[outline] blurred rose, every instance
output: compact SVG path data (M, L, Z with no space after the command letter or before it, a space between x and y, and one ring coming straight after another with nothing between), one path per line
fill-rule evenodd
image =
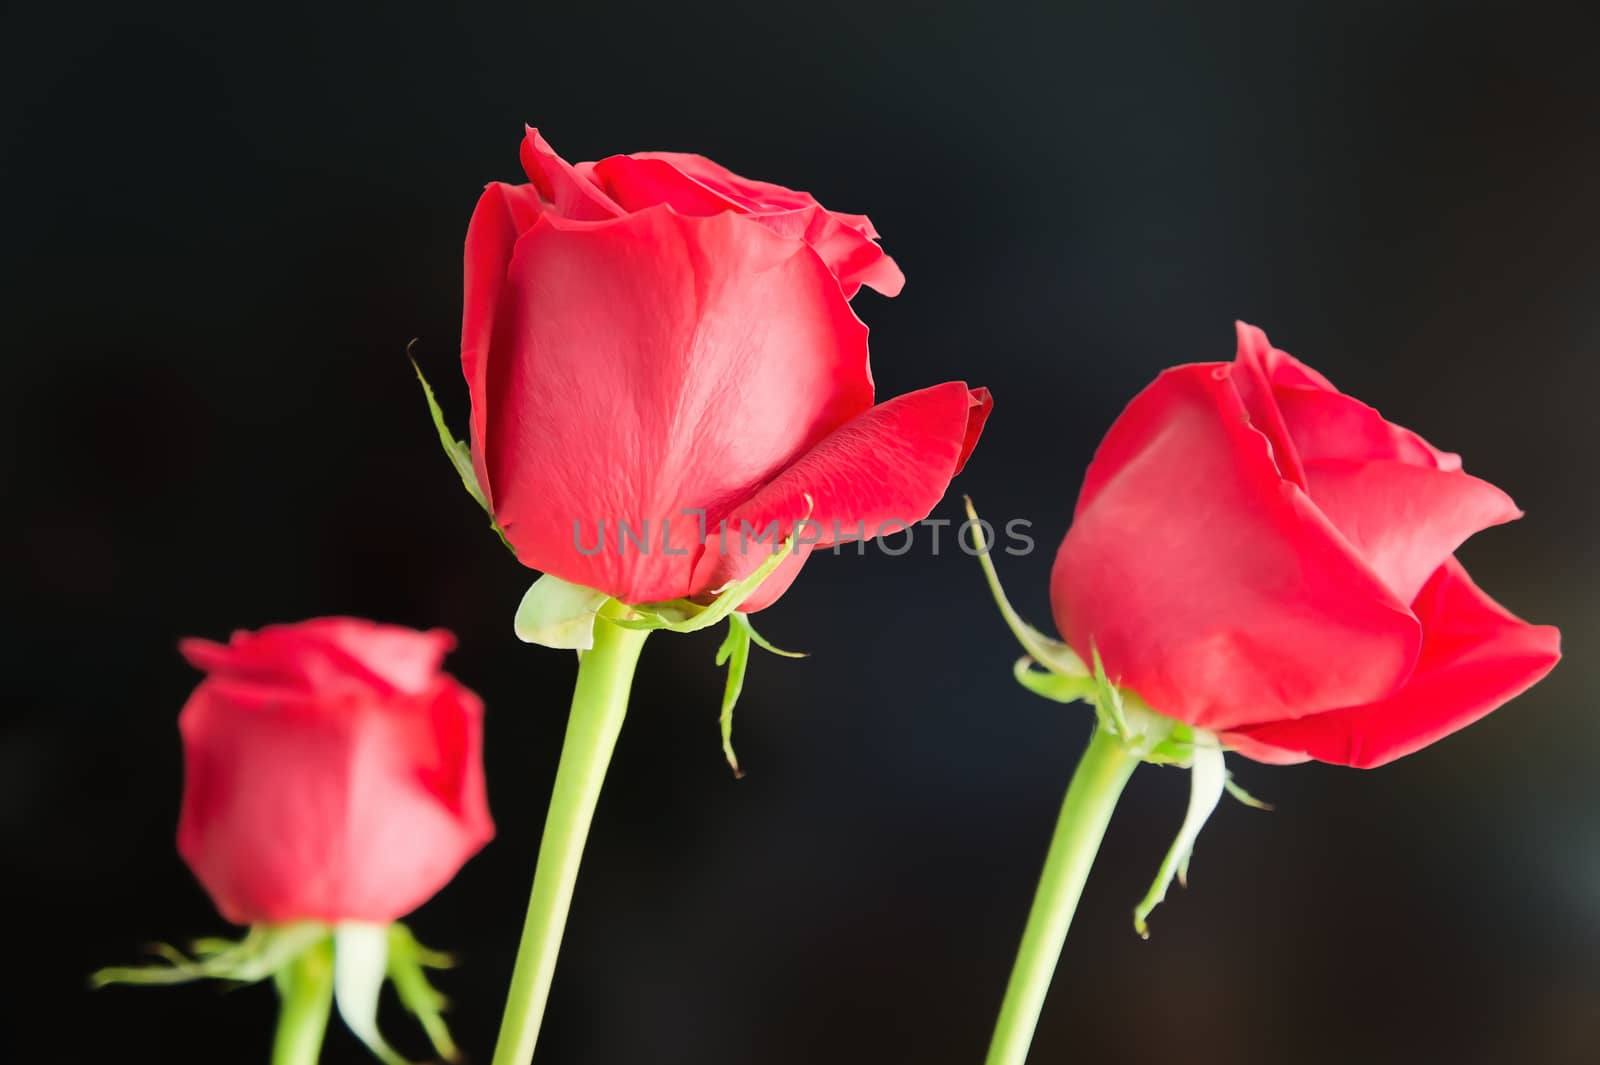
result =
M226 919L243 925L303 920L384 922L399 918L433 895L493 835L481 762L482 703L438 666L455 640L443 631L422 632L349 618L328 618L235 633L227 645L191 638L179 644L187 660L207 674L179 715L187 772L177 841L180 852Z
M1051 578L1055 621L1068 642L1086 658L1097 647L1109 673L1163 714L1221 734L1227 745L1264 762L1324 761L1368 768L1410 753L1478 719L1543 678L1559 658L1559 635L1554 628L1527 625L1474 586L1452 553L1474 532L1521 516L1505 492L1462 471L1461 462L1334 388L1323 376L1270 345L1262 331L1241 323L1234 362L1189 364L1168 370L1133 400L1108 433L1090 466Z
M865 328L847 302L863 284L892 296L903 280L866 217L826 211L808 194L740 177L699 156L648 152L571 165L530 128L521 153L530 184L490 184L477 206L467 236L462 360L472 399L471 443L477 478L497 522L523 564L634 604L703 595L755 570L770 549L741 539L744 522L759 533L775 521L780 540L809 512L818 546L875 535L888 522L918 522L936 504L974 446L990 404L987 392L954 381L874 404ZM781 595L805 560L809 545L766 580L744 609L757 609ZM624 523L643 543L626 541Z

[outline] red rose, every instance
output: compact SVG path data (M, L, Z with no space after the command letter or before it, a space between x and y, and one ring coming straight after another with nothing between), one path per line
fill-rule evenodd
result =
M988 393L953 381L874 405L865 328L847 303L863 283L892 296L903 281L866 217L828 212L806 193L744 179L699 156L650 152L570 166L531 128L521 149L529 185L490 184L477 206L467 236L462 360L472 400L471 444L476 477L496 521L523 564L633 604L703 595L754 571L770 549L742 538L744 525L759 534L775 521L780 539L809 513L818 546L875 534L885 522L921 520L970 454L990 405ZM781 595L803 563L809 544L768 578L742 609L758 609Z
M455 640L443 631L421 632L348 618L328 618L235 633L227 645L196 639L182 640L181 652L206 674L178 718L185 751L185 784L178 835L178 849L226 919L241 925L305 920L387 922L406 914L435 893L493 836L481 762L482 703L438 666Z
M1060 632L1085 659L1097 648L1109 673L1160 713L1220 734L1225 744L1256 760L1286 763L1311 759L1368 768L1408 754L1474 721L1540 680L1559 659L1559 632L1520 621L1476 588L1452 553L1474 532L1521 516L1503 491L1462 471L1459 456L1440 451L1334 387L1318 373L1270 345L1262 331L1240 323L1236 360L1169 369L1132 402L1109 431L1090 467L1052 573L1052 604Z

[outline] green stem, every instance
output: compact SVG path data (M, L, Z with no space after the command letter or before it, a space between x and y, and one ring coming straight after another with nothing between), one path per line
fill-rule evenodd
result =
M280 1012L272 1050L271 1065L316 1065L329 1019L334 993L334 961L331 941L324 939L306 950L281 970L275 980L280 996Z
M603 614L595 619L593 647L582 654L568 725L540 846L530 900L498 1040L492 1065L527 1065L532 1060L587 834L626 711L632 678L647 632L611 624Z
M1047 992L1081 893L1120 794L1140 760L1113 734L1097 726L1067 790L986 1060L986 1065L1021 1065L1025 1061Z

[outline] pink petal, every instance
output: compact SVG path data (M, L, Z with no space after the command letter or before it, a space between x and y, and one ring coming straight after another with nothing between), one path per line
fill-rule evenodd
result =
M1275 395L1273 379L1275 370L1283 365L1279 358L1294 360L1272 347L1261 330L1241 321L1235 323L1238 337L1238 350L1233 367L1232 378L1247 411L1252 425L1268 439L1281 475L1304 490L1307 486L1304 470Z
M1253 759L1282 762L1311 759L1368 769L1412 753L1476 721L1532 686L1551 670L1560 657L1560 635L1554 627L1529 625L1510 613L1478 589L1453 557L1440 567L1416 601L1416 609L1424 628L1424 643L1414 676L1400 691L1386 699L1303 718L1248 727L1224 737L1227 743Z
M742 214L750 211L746 205L721 195L678 169L664 159L617 155L594 163L593 174L611 198L626 211L641 211L664 203L681 214L701 216L729 211Z
M766 559L773 539L753 543L745 534L747 527L759 534L775 523L775 541L781 544L809 510L809 525L798 534L812 543L799 548L799 556L767 579L743 609L754 611L774 601L787 587L812 547L870 538L923 520L943 496L949 483L969 455L993 403L986 389L971 390L962 382L949 382L890 399L834 431L728 516L726 542L712 542L695 571L696 590L712 590L751 573Z
M534 127L527 127L520 153L522 165L532 185L554 212L562 217L578 221L598 221L620 216L624 211L587 175L561 158Z
M887 297L897 296L903 288L906 279L898 266L867 233L841 220L840 216L816 206L780 213L757 215L755 219L782 235L802 239L816 250L839 280L847 299L853 298L864 284Z
M1461 472L1407 464L1396 460L1343 461L1319 460L1308 463L1310 495L1319 507L1402 602L1410 603L1438 568L1471 534L1522 516L1510 497L1493 485Z
M1153 708L1199 727L1220 728L1293 717L1389 695L1408 677L1420 644L1419 623L1299 488L1281 477L1266 437L1252 428L1227 364L1196 364L1168 370L1131 403L1104 439L1085 477L1073 524L1059 550L1052 576L1052 604L1060 632L1087 659L1097 646L1112 678L1135 689Z
M1239 347L1235 365L1244 370L1235 378L1256 426L1271 439L1287 478L1302 483L1291 473L1303 463L1324 459L1393 459L1424 467L1450 470L1460 468L1460 456L1435 448L1416 433L1386 421L1374 408L1340 392L1326 377L1282 350L1274 348L1260 329L1237 321Z
M968 401L968 414L966 428L954 474L960 474L974 451L993 408L993 400L990 391L985 387L978 387L970 390Z
M431 685L447 652L456 644L453 635L443 630L420 631L398 626L381 625L359 618L333 617L235 632L226 645L200 639L182 639L178 649L193 666L223 680L258 688L290 688L304 693L336 689L418 693Z
M803 193L741 179L702 157L665 153L612 156L594 165L594 175L613 200L628 211L639 211L662 203L683 214L702 216L729 211L748 214L781 235L809 243L839 280L848 300L865 284L887 296L897 295L905 283L902 272L874 241L876 233L864 216L833 214ZM797 207L780 206L793 201L804 201Z
M178 848L226 918L240 924L310 920L388 921L401 917L436 892L493 833L481 782L481 704L447 679L430 692L395 703L348 697L329 704L327 693L239 706L226 685L202 683L179 716L185 749L186 779ZM420 730L449 732L447 745L419 741ZM472 758L473 765L444 764L457 758Z
M447 654L456 646L452 633L440 629L420 631L400 626L382 625L356 618L337 617L317 619L293 627L302 635L313 637L341 650L353 661L397 691L417 695L431 687Z
M774 571L767 576L753 593L742 602L738 609L747 614L762 610L772 605L785 593L798 577L813 550L813 545L805 545L787 555ZM756 549L752 548L752 554L756 554ZM765 560L763 555L758 561Z
M634 603L690 595L698 526L685 509L703 509L708 526L830 432L872 405L865 330L816 253L740 215L687 217L658 206L605 224L565 222L545 213L518 243L497 312L491 359L472 402L486 411L485 458L496 518L525 564ZM636 531L647 527L648 550L615 543L620 520ZM599 522L605 522L609 546L589 555Z
M1262 330L1238 320L1238 364L1251 369L1237 379L1241 393L1251 393L1246 402L1253 419L1263 414L1257 426L1274 441L1274 448L1287 445L1304 463L1323 459L1391 459L1441 470L1461 470L1461 456L1442 451L1409 430L1386 421L1379 412L1333 387L1333 383L1286 351L1274 348ZM1277 412L1265 413L1267 402L1256 383L1266 385ZM1281 440L1285 431L1294 443Z
M482 462L485 449L485 409L476 399L484 394L488 359L494 336L495 323L504 292L507 270L518 239L536 220L544 206L534 186L493 183L486 187L473 212L466 237L464 263L464 306L462 336L462 366L472 400L470 442L477 480L492 508L492 491Z
M634 159L666 162L676 170L723 197L738 203L751 212L785 211L820 205L810 194L772 183L746 178L701 155L675 152L640 152L632 154Z
M1308 464L1324 459L1369 461L1394 460L1421 467L1448 471L1462 468L1459 455L1439 450L1415 433L1386 421L1376 410L1357 400L1341 393L1299 388L1278 388L1275 394L1302 461Z

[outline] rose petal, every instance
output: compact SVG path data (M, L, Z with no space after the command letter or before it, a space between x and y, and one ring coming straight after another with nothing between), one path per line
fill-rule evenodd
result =
M632 158L665 162L677 171L722 196L738 203L751 212L785 211L819 205L817 200L808 193L772 183L746 178L703 156L691 153L663 152L634 152Z
M1394 460L1425 468L1450 471L1461 469L1461 456L1435 448L1416 433L1386 421L1376 410L1349 396L1339 393L1297 388L1278 388L1274 393L1302 461L1308 464L1324 459L1365 461Z
M1313 759L1361 768L1375 767L1411 753L1480 719L1541 680L1560 658L1560 634L1554 627L1529 625L1510 613L1476 587L1462 566L1453 557L1440 567L1416 601L1416 610L1424 626L1424 644L1413 677L1400 691L1387 699L1288 721L1252 726L1224 736L1224 742L1256 760L1278 762Z
M839 280L848 300L865 284L887 296L897 295L904 285L904 275L873 239L876 233L864 216L840 215L828 211L806 194L741 179L703 157L664 153L612 156L594 165L594 175L613 200L628 211L639 211L662 203L683 214L701 216L730 211L748 214L781 235L809 243ZM792 200L804 201L800 207L781 207ZM759 190L765 198L748 194Z
M384 922L401 917L437 891L493 834L480 774L481 705L471 693L445 678L421 698L423 704L375 704L359 697L324 706L329 692L239 708L226 687L205 682L191 697L179 718L185 749L185 791L177 847L226 918L240 924L310 920ZM445 766L444 759L469 755L472 765ZM444 746L423 734L446 731Z
M626 211L639 211L663 204L682 214L704 216L729 211L742 214L749 213L749 208L716 192L678 169L664 159L616 155L595 163L593 169L594 176L611 198Z
M815 545L804 545L793 551L765 578L754 592L742 602L738 609L742 612L748 614L760 611L775 603L785 593L798 577L813 550ZM752 547L752 552L758 562L762 560Z
M262 630L262 634L293 629L299 634L323 640L348 654L350 658L400 692L417 695L430 688L447 654L455 647L456 641L450 632L439 629L420 631L401 626L379 625L357 618L319 618L296 626L275 627Z
M480 197L470 221L465 246L464 306L462 334L462 369L473 398L484 394L488 355L493 341L496 316L503 296L506 274L518 238L532 226L544 207L534 186L491 183ZM476 479L492 508L492 494L483 463L485 445L485 409L474 399L471 410L470 441Z
M1235 364L1250 363L1258 367L1265 380L1274 388L1287 388L1338 393L1338 389L1321 373L1271 344L1264 331L1243 321L1236 321L1237 352Z
M702 508L709 525L824 436L872 405L865 330L816 253L742 216L685 217L659 206L605 224L569 223L545 214L518 242L498 312L492 360L472 403L486 410L485 457L496 518L524 564L631 602L659 601L689 595L699 532L685 508ZM646 548L617 543L618 521L645 532ZM609 543L587 554L602 521Z
M1299 488L1281 477L1266 438L1251 426L1228 364L1196 364L1168 370L1132 402L1104 439L1086 475L1072 527L1061 545L1052 574L1052 602L1059 631L1086 661L1097 647L1113 680L1129 686L1160 712L1208 730L1292 717L1390 695L1409 675L1420 641L1419 623Z
M810 524L801 534L814 542L798 548L802 560L813 547L864 539L923 520L941 498L971 451L993 403L986 389L969 390L963 382L951 382L896 397L867 411L820 442L727 517L726 545L720 538L709 546L695 572L696 587L709 590L746 576L762 563L773 540L756 541L746 535L746 527L760 534L774 523L779 544L808 512ZM776 599L798 572L799 560L768 577L742 609L754 611Z
M1385 420L1377 410L1341 392L1323 375L1271 344L1262 330L1238 321L1239 352L1235 363L1247 371L1236 378L1254 421L1274 442L1275 451L1290 451L1289 467L1324 459L1378 460L1392 459L1429 468L1452 470L1461 468L1460 456L1435 448L1416 433ZM1271 405L1261 393L1260 382L1271 388Z
M1522 516L1510 497L1494 485L1461 472L1411 465L1395 460L1351 461L1318 460L1307 465L1311 498L1402 602L1410 603L1442 563L1475 532Z
M864 284L887 297L894 297L902 291L906 279L897 264L865 232L841 220L840 216L818 206L780 213L756 215L757 220L782 235L802 239L822 257L839 281L847 299L852 299Z
M443 630L420 631L398 626L381 625L359 618L333 617L234 633L226 645L202 639L182 639L178 649L192 665L219 679L260 689L290 688L302 692L359 686L384 692L419 693L430 686L446 654L456 644L453 635Z
M1271 347L1263 331L1237 320L1238 349L1231 377L1249 414L1251 424L1267 438L1282 476L1303 489L1307 488L1305 474L1298 453L1278 405L1273 386L1274 370L1283 368L1278 356L1294 361L1289 356Z
M530 126L526 130L520 153L522 165L532 185L559 216L577 221L598 221L620 216L624 211L587 175L561 158L535 128Z
M953 475L958 475L963 471L980 438L984 428L993 408L993 398L987 387L978 387L970 390L968 398L968 413L964 438Z

